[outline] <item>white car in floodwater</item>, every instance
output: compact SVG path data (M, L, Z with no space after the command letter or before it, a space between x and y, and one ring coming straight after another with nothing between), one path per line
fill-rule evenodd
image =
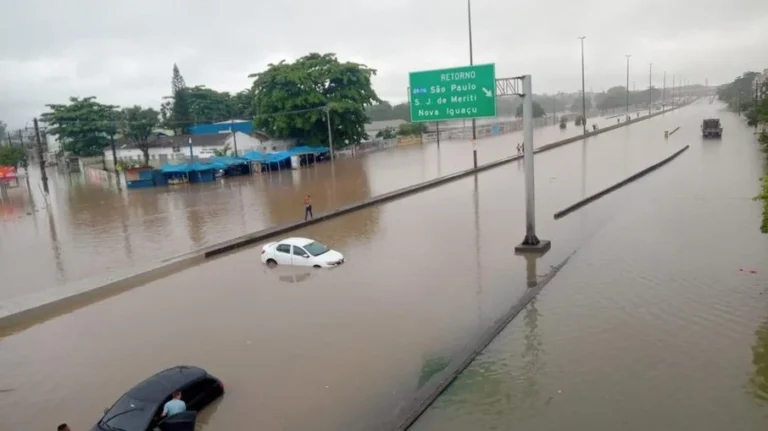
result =
M307 238L293 237L277 242L272 242L267 244L262 247L261 256L261 261L271 267L279 265L288 265L321 268L328 268L335 267L344 263L344 256L337 251L333 250L321 243Z

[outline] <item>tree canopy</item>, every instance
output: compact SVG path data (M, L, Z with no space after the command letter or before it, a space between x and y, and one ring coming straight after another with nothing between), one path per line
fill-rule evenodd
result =
M149 164L149 139L153 134L154 129L159 125L159 112L151 108L143 108L139 106L128 107L123 109L121 114L120 130L122 134L136 145L143 153L145 166Z
M178 134L184 134L188 133L189 129L193 124L193 119L191 111L190 90L186 85L185 81L178 67L174 62L172 74L171 85L172 95L165 98L166 100L161 107L161 114L164 125Z
M372 87L371 78L376 72L364 65L350 62L340 62L334 54L311 53L291 63L284 61L271 65L263 72L250 75L253 80L254 108L257 114L254 123L255 128L278 138L298 138L310 144L328 145L328 131L325 117L327 108L329 113L334 145L340 147L362 141L367 137L364 126L369 119L365 109L379 100Z
M419 136L427 131L427 126L423 123L406 123L404 124L400 124L396 133L401 136L410 136L417 135Z
M592 109L592 102L591 97L587 96L582 103L581 97L577 97L573 102L570 107L570 111L576 113L581 113L583 108L582 104L584 102L584 107L587 113Z
M27 156L23 148L15 146L8 145L6 146L0 146L0 166L11 166L18 167L22 162L26 161Z
M738 103L740 99L743 103L748 102L752 99L754 90L754 83L755 77L759 74L756 72L745 72L731 83L721 86L717 90L717 94L719 99L727 103L731 109L736 110L739 108Z
M607 110L625 107L627 103L627 91L625 86L617 86L608 89L606 92L598 93L595 97L597 110ZM629 92L629 105L647 105L649 100L648 90L646 89L641 91ZM662 94L662 90L655 87L651 89L651 100L656 101L661 100ZM579 99L579 109L577 112L581 111Z
M546 113L539 103L535 101L532 102L533 110L533 118L538 118L542 117L546 115ZM522 117L523 115L523 106L521 103L517 108L516 112L516 116L518 117Z
M53 104L45 105L51 110L41 115L41 119L48 127L47 133L58 135L63 150L70 152L78 156L92 156L101 155L104 148L110 143L110 136L114 136L116 132L116 125L115 118L116 110L115 106L103 104L96 101L96 97L87 97L83 98L71 97L68 104Z
M382 102L369 106L367 109L367 113L371 121L385 121L398 119L406 121L410 121L410 106L408 102L392 105L386 101L380 101Z

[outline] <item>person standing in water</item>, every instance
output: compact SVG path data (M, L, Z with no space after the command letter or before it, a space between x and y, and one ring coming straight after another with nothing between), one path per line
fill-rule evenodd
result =
M313 218L312 207L311 201L311 197L308 193L304 200L305 214L305 221L309 218Z

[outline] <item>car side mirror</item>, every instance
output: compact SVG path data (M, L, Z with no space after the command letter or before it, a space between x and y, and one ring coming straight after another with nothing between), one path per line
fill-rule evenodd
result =
M305 258L309 258L309 255L306 254L302 256Z

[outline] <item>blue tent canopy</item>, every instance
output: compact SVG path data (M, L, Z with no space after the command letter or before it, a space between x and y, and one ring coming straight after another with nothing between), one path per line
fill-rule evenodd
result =
M243 158L251 162L272 163L276 163L281 162L293 156L313 154L315 155L324 154L330 151L326 148L320 147L298 146L286 151L271 153L264 153L256 151L251 151L243 155Z
M319 147L302 146L298 146L286 151L293 155L316 154L323 154L329 152L329 148Z
M249 163L247 159L239 157L223 156L216 156L211 158L211 164L223 166L221 169L227 168L236 165Z
M222 169L220 164L209 163L205 163L193 162L193 163L173 165L169 164L164 165L161 169L161 173L179 173L200 172L213 170L218 169Z

